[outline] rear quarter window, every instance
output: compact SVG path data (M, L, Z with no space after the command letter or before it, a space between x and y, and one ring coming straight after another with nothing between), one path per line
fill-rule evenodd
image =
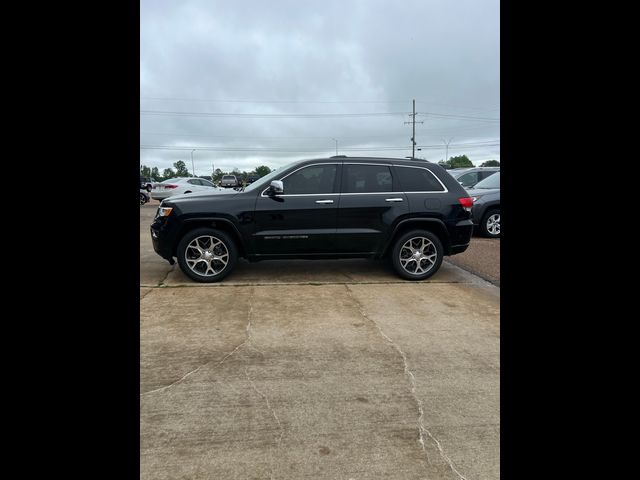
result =
M433 173L428 170L429 169L413 167L395 166L403 192L441 192L446 190Z

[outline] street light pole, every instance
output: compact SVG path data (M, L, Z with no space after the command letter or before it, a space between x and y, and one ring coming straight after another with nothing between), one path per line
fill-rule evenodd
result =
M195 170L193 157L193 153L195 150L195 149L191 151L191 154L192 168L194 178L196 176L195 174Z
M338 140L332 137L332 140L334 140L336 144L336 157L338 154Z

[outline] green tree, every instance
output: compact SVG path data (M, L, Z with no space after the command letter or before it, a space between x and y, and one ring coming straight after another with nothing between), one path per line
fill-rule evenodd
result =
M162 179L163 180L165 180L176 177L176 175L174 171L170 168L164 169Z
M461 155L459 156L452 157L447 161L445 162L449 168L456 168L473 167L473 164L466 155Z
M180 160L174 163L174 167L176 168L176 173L174 174L178 177L186 177L190 176L190 175L187 169L185 162Z
M158 181L162 178L159 172L159 171L158 167L153 167L151 171L151 176L154 181Z
M484 162L479 166L484 167L498 167L500 166L500 162L496 160L489 160Z
M150 168L144 165L141 165L140 170L140 175L145 177L149 177L151 176L151 172Z
M225 173L221 169L217 168L216 170L215 168L214 174L212 178L213 179L212 181L216 182L220 181L222 177Z
M258 177L262 177L270 173L271 173L271 171L270 167L262 165L262 166L257 167L255 170L256 175L258 175Z

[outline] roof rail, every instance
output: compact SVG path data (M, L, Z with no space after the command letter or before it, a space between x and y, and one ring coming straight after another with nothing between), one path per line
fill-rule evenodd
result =
M333 155L335 156L331 156L330 158L347 158L347 155Z

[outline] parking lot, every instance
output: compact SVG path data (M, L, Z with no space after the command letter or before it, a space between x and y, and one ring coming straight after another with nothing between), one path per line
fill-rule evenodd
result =
M500 354L499 288L483 279L445 260L440 271L427 281L411 282L400 279L382 262L368 260L239 262L235 270L220 284L196 284L154 253L148 229L158 204L154 201L140 207L140 469L142 479L495 479L499 478ZM483 248L479 238L473 237L472 248Z

